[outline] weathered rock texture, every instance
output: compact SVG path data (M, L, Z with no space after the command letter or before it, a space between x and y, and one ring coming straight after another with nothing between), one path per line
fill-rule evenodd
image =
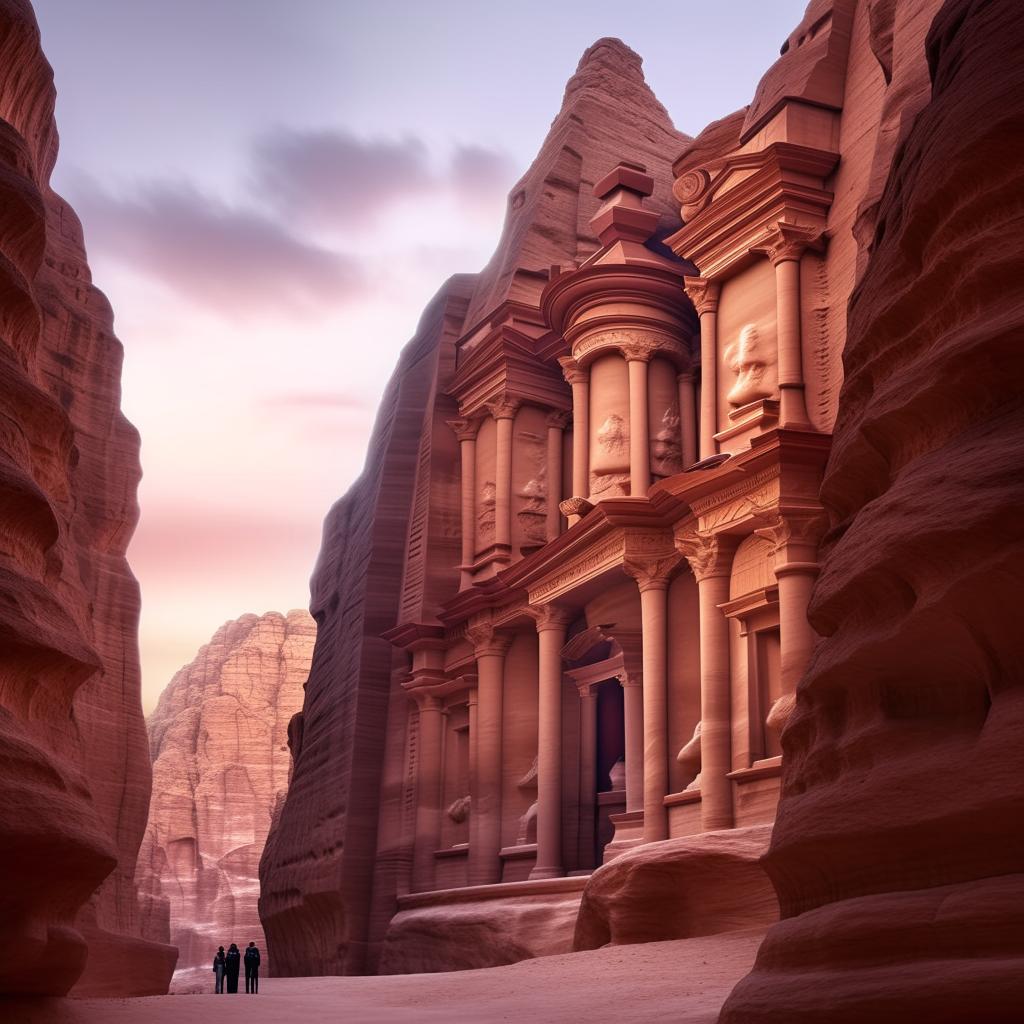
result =
M407 659L380 636L398 622L435 622L439 604L457 588L460 556L459 444L445 422L458 414L457 403L446 394L455 369L455 342L472 324L503 306L518 309L537 302L552 264L572 265L599 247L589 223L599 206L591 187L626 150L645 162L657 183L655 207L670 212L671 157L687 139L675 131L667 114L643 80L639 57L617 40L601 40L588 50L567 87L563 105L534 164L511 191L504 233L495 255L480 275L453 277L428 308L413 339L403 354L382 403L362 477L327 516L320 558L313 577L311 610L320 627L304 707L292 726L293 779L283 811L268 840L261 868L260 910L275 970L282 974L359 973L375 970L398 891L408 890L410 865L407 745L411 703L400 685L408 673Z
M122 348L112 332L112 312L103 295L91 284L80 225L73 211L48 185L57 150L52 73L41 51L35 18L26 0L2 0L0 9L0 717L0 992L64 994L72 987L81 995L164 992L173 966L174 948L143 940L145 922L160 923L140 910L134 884L136 855L145 825L151 780L140 699L137 639L139 592L124 555L137 518L138 436L119 411Z
M799 689L796 711L784 737L784 793L766 866L779 891L783 920L766 938L753 973L738 986L722 1014L722 1022L947 1022L1020 1020L1024 1000L1020 916L1024 893L1024 755L1020 741L1024 711L1018 599L1024 582L1024 536L1018 511L1024 498L1024 374L1022 277L1024 261L1024 18L1013 0L948 0L926 37L933 92L899 150L878 209L872 251L850 306L845 382L823 496L831 521L826 554L809 615L823 641Z
M290 766L287 724L302 704L302 689L308 675L316 631L313 619L302 610L284 614L246 615L221 627L192 663L175 674L148 720L153 765L154 793L139 863L140 885L169 906L171 938L180 950L174 989L191 981L190 968L203 968L201 982L208 983L209 963L218 945L254 941L266 952L257 910L259 861L273 816L287 789ZM265 957L262 970L272 974L273 964Z
M575 930L574 950L596 949L608 944L624 944L686 938L768 926L778 920L778 904L770 882L760 862L771 834L771 826L764 825L703 834L638 846L596 870L586 885Z

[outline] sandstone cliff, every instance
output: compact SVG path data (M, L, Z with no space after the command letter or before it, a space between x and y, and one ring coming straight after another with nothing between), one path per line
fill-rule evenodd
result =
M1018 5L1010 0L947 0L926 36L932 95L907 133L872 219L876 225L863 277L851 300L843 387L834 445L822 494L832 525L809 617L823 639L799 689L796 712L784 735L784 790L767 865L778 891L784 920L769 932L752 974L738 986L722 1014L722 1022L947 1022L1020 1020L1024 983L1019 967L1019 910L1024 894L1022 702L1018 596L1024 583L1024 538L1018 510L1024 497L1024 426L1021 277L1024 265L1024 26ZM893 5L874 4L880 18Z
M266 952L257 911L258 865L275 808L286 792L290 767L287 732L290 718L300 708L316 635L315 623L305 611L244 616L221 627L190 664L180 670L169 683L148 722L153 763L154 793L139 865L140 880L155 900L165 900L169 908L171 937L180 950L174 988L180 990L194 980L188 969L203 968L199 981L208 982L209 962L218 945L256 943ZM264 969L271 973L274 965L266 958Z
M640 57L618 40L601 39L584 54L536 161L512 190L501 243L481 275L455 277L435 298L402 356L382 402L363 475L326 517L321 553L312 582L312 612L320 626L304 705L291 730L294 775L283 811L268 840L261 866L260 912L276 971L288 974L348 974L375 971L398 890L407 885L410 853L402 838L408 696L400 687L407 660L380 636L399 622L433 621L440 600L459 586L459 469L457 441L445 422L457 414L457 404L445 393L455 368L457 338L506 303L528 308L537 301L552 264L572 265L598 248L588 223L599 207L591 186L625 154L646 165L658 184L652 204L665 216L664 232L679 225L671 201L671 160L685 141L643 79Z
M150 772L140 700L137 641L138 589L124 555L137 519L138 436L119 411L122 350L112 331L112 312L103 295L91 284L80 224L72 210L48 185L57 150L52 73L40 49L38 29L28 0L3 0L0 4L0 516L0 872L0 992L64 993L77 982L76 994L164 992L174 961L174 949L142 940L144 922L136 897L133 876L150 794ZM126 956L136 965L130 974L122 969Z

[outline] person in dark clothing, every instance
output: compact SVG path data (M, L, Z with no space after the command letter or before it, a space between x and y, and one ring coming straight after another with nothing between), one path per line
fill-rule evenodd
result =
M225 972L227 983L227 991L229 994L238 992L238 979L241 959L239 951L235 943L231 943L227 952L225 959Z
M213 971L215 975L215 994L222 994L226 961L224 947L220 946L213 960Z
M250 942L244 953L244 961L246 993L258 994L258 976L260 961L260 952L254 942Z

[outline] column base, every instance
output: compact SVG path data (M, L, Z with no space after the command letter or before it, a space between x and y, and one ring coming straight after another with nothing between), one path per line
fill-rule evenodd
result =
M529 880L534 880L554 878L559 878L564 876L564 869L555 867L535 867L530 873Z

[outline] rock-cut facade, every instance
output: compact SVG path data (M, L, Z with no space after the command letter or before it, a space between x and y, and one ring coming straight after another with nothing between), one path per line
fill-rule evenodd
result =
M1021 544L1011 465L1020 452L1019 283L1020 94L1009 67L1022 26L1008 2L814 0L746 106L687 139L644 83L639 57L617 40L601 40L585 53L537 159L511 192L502 240L485 270L448 281L424 315L383 400L363 476L329 514L312 589L318 635L303 708L290 726L293 780L261 862L261 918L279 972L388 973L484 966L611 942L688 937L752 925L771 926L761 958L723 1011L729 1022L900 1019L931 976L938 1020L974 987L995 1021L1018 983L999 965L1020 870L1018 764L1009 736L1018 702L1009 611ZM927 965L945 957L959 966L938 981ZM834 1016L836 986L843 987L848 1016Z

